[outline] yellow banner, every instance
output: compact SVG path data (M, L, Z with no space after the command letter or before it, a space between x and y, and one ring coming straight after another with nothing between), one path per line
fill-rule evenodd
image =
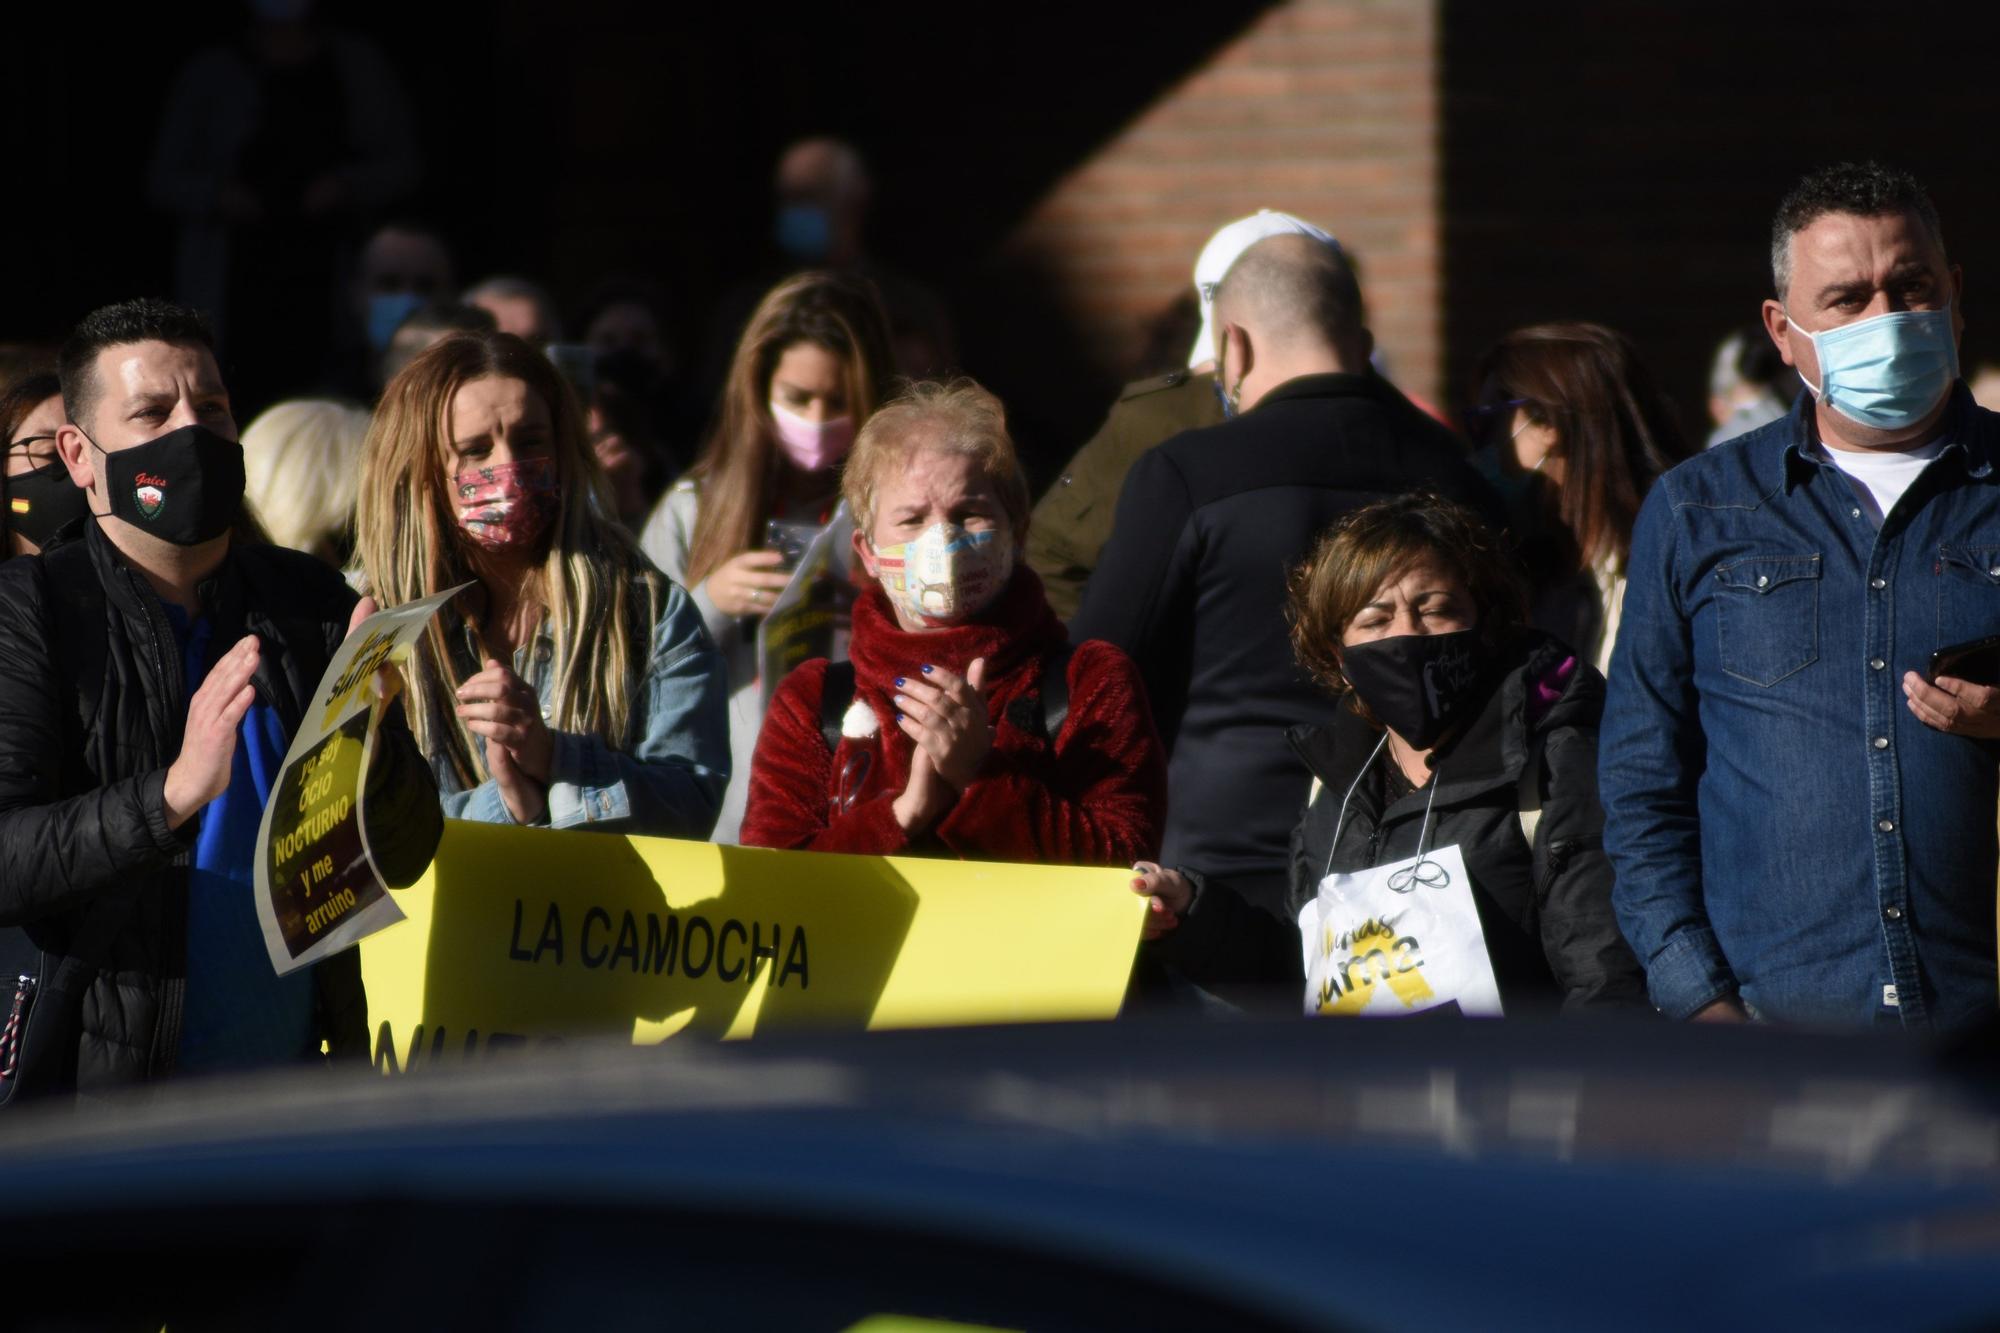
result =
M1130 871L771 851L677 840L538 830L449 821L432 868L419 884L393 894L407 918L360 945L377 1068L393 1072L568 1036L617 1036L648 1044L687 1030L730 1037L811 1027L855 1029L1114 1017L1135 956L1146 903L1129 890Z

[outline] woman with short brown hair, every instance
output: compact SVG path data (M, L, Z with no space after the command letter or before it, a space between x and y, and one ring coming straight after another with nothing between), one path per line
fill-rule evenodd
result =
M1364 871L1453 846L1464 857L1491 967L1506 1011L1644 1002L1644 978L1614 919L1596 788L1596 741L1603 700L1603 677L1559 641L1521 625L1521 598L1505 558L1476 514L1452 502L1421 494L1381 501L1353 512L1325 536L1291 579L1288 612L1297 659L1329 691L1351 701L1333 726L1294 728L1291 743L1314 778L1312 796L1292 843L1289 908L1295 919L1329 875ZM1147 933L1163 959L1197 982L1302 982L1303 958L1299 927L1252 907L1219 880L1147 865L1133 887L1152 899Z

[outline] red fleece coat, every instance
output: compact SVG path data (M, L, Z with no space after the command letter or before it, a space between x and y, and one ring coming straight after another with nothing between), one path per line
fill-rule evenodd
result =
M1047 605L1039 578L1023 564L993 606L968 623L917 634L900 628L879 585L865 590L855 605L850 655L855 667L855 698L876 716L873 737L844 736L830 755L821 730L820 703L827 662L818 658L795 669L776 691L756 748L741 841L746 845L870 854L926 853L1006 861L1126 865L1157 854L1166 814L1166 764L1138 671L1123 651L1100 640L1078 645L1068 664L1069 710L1051 751L1032 706L1046 653L1066 640L1066 632ZM995 735L989 756L957 802L927 833L910 840L898 824L891 807L906 785L914 746L894 722L894 679L920 676L924 664L938 665L961 676L979 656L987 659L985 694ZM854 800L835 811L836 779L846 773Z

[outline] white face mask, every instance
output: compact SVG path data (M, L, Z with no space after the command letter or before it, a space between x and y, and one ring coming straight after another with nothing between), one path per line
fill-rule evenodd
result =
M1012 576L1014 561L1011 532L1004 527L971 531L955 524L941 522L932 525L910 542L876 548L877 576L889 597L915 616L950 623L970 618L991 603Z

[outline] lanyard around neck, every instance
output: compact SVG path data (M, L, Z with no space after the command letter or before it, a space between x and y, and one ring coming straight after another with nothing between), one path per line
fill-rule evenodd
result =
M1357 773L1343 798L1322 876L1322 880L1332 873L1331 866L1345 822L1352 796L1360 783L1386 746L1388 735L1385 729L1383 736ZM1419 834L1416 871L1423 868L1429 828L1439 781L1439 774L1433 769L1430 784L1430 790Z

